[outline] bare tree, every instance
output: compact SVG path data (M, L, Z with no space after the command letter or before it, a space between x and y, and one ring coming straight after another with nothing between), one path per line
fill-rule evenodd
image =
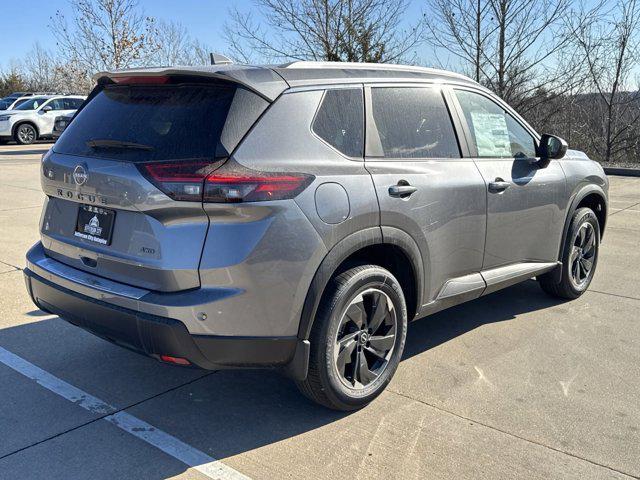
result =
M158 48L156 52L148 57L147 64L160 65L188 65L209 64L209 53L211 49L189 35L187 29L181 24L177 22L173 22L157 21L153 41Z
M491 4L489 0L428 0L428 15L425 20L427 25L429 42L436 47L444 49L460 59L471 76L478 82L482 80L487 63L486 58L486 46L497 29L491 15Z
M25 76L28 80L29 88L36 91L52 91L61 89L60 82L57 73L57 62L52 52L45 50L40 44L36 42L26 56L23 62L23 68Z
M419 22L405 30L401 29L401 21L407 6L406 0L255 0L257 15L262 21L258 21L252 12L243 13L236 9L231 11L231 21L226 24L225 36L232 54L245 62L257 56L262 60L322 60L326 61L385 62L411 61L414 55L412 51L423 39L423 24Z
M544 97L561 94L572 87L571 81L578 80L578 60L565 48L571 43L563 19L571 4L571 0L427 0L426 20L429 42L437 48L446 50L461 61L464 70L517 108L525 112L538 106L535 100L542 89L545 93Z
M52 17L50 27L57 41L58 48L65 64L73 66L73 70L86 77L100 70L125 68L144 63L144 58L159 48L153 43L154 19L143 14L139 8L136 0L69 0L75 15L70 24L60 10Z
M637 151L640 131L640 86L637 78L633 78L633 73L640 63L640 5L637 0L619 0L613 8L589 22L570 22L575 41L585 57L589 75L588 91L584 96L590 99L581 103L582 111L589 120L590 132L585 139L599 158L606 162L621 159L625 160L630 151Z

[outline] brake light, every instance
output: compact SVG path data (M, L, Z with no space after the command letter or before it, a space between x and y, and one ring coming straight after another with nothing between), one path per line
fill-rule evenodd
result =
M124 76L120 77L111 77L115 84L125 84L129 85L138 84L152 85L165 84L169 83L170 79L168 76Z
M293 198L305 189L315 178L310 174L257 172L233 163L233 167L224 166L216 170L220 163L204 162L152 162L137 165L142 174L159 189L174 200L183 201L201 201L213 203L230 203L253 202Z
M294 197L310 184L314 177L310 175L289 173L285 174L253 172L249 174L240 172L236 174L229 174L214 172L206 178L204 190L204 202L236 203L241 202L251 202L286 199Z

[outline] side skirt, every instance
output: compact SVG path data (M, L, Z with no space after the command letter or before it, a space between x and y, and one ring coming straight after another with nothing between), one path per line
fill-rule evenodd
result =
M561 262L523 262L486 270L451 279L445 282L436 299L422 306L419 312L414 319L418 319L456 305L475 299L521 282L555 269L560 266Z

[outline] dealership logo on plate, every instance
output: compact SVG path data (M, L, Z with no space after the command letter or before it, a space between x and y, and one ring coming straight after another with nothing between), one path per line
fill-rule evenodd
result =
M85 233L87 233L94 236L98 236L101 235L102 231L102 227L100 227L99 221L96 215L95 214L91 220L90 220L89 224L85 225L84 228Z
M85 184L88 178L88 174L83 166L79 165L77 165L74 170L73 173L73 178L75 182L77 185L81 185Z

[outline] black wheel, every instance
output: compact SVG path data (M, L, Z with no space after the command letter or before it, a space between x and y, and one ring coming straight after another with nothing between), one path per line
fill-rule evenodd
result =
M306 380L297 384L302 393L314 401L332 409L348 411L360 408L368 404L383 391L391 379L400 361L405 344L407 325L407 313L405 299L399 283L388 270L374 265L355 266L336 276L330 281L313 325L310 338L311 350L308 376Z
M560 284L556 282L551 273L540 276L538 280L541 287L546 293L560 298L575 299L584 293L589 286L595 273L598 257L600 242L600 233L599 224L596 216L590 208L580 208L574 213L567 235L562 260L562 272Z
M34 126L30 124L20 124L16 129L14 135L14 139L18 144L22 145L26 145L31 144L37 140L37 132Z

